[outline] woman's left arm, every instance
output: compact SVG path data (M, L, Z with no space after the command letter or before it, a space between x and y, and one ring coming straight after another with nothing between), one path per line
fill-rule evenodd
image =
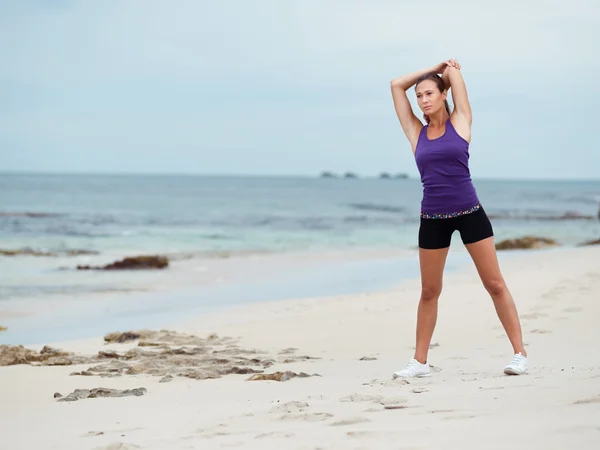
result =
M442 77L448 90L451 89L455 112L459 119L469 125L470 128L472 121L472 115L470 103L468 97L466 86L460 70L460 66L457 61L451 60L452 62L445 69Z

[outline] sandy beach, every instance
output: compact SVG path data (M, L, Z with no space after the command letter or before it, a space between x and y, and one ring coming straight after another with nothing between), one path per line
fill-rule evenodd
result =
M597 350L600 309L600 247L523 252L502 262L502 268L520 312L529 358L529 374L513 377L501 373L513 352L473 267L446 275L430 357L434 372L430 379L392 380L392 372L404 366L413 353L415 313L419 294L419 279L407 280L393 291L262 303L195 318L167 328L173 333L151 333L128 342L106 344L103 336L79 341L42 343L27 348L38 351L46 344L71 354L72 365L45 366L38 363L0 367L0 448L9 450L30 449L216 449L220 448L295 449L544 449L593 448L600 436L600 354ZM131 396L63 401L75 389L141 389ZM248 379L252 377L286 371L309 374L281 381Z

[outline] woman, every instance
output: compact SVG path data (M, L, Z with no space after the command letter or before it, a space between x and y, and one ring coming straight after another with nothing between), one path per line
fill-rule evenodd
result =
M521 328L515 304L504 280L498 263L491 224L479 200L471 179L468 163L472 116L465 84L457 61L451 59L435 66L405 75L391 81L391 88L395 109L403 130L412 148L423 185L420 225L418 237L422 289L417 313L416 348L414 356L405 368L394 373L394 377L422 377L431 376L427 356L437 318L438 300L442 290L443 271L453 232L457 230L475 265L483 284L493 300L496 311L513 347L514 356L503 372L510 375L524 374L527 369L527 355L523 345ZM405 91L414 85L418 104L424 115L426 127L414 114ZM447 100L447 88L451 88L454 108L451 113Z

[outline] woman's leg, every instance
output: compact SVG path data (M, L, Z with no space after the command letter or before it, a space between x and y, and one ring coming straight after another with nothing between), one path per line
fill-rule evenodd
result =
M437 319L438 301L442 288L443 273L455 223L454 219L421 219L421 225L419 231L419 255L421 275L421 294L418 307L416 333L416 348L414 356L405 368L393 374L394 378L399 377L415 377L430 376L430 370L427 360L429 347Z
M443 273L448 252L450 247L432 250L420 248L419 253L421 276L421 294L418 307L417 316L416 339L416 348L414 359L424 365L427 361L428 351L435 327L437 319L438 305L438 300L442 290L443 278Z
M502 275L498 261L493 236L474 243L467 244L465 245L474 262L477 270L485 288L492 298L498 316L507 334L515 354L521 353L524 357L527 355L523 344L521 328L517 310L514 301Z

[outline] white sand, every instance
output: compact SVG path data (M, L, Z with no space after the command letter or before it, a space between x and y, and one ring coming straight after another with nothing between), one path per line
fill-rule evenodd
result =
M249 375L230 375L220 379L197 381L176 377L171 383L159 383L155 376L124 376L119 378L75 377L68 374L88 366L52 367L10 366L0 368L0 448L10 450L27 449L210 449L227 448L288 449L550 449L599 448L600 432L600 247L524 254L503 263L503 270L519 309L530 359L530 373L516 378L501 373L512 352L489 299L472 267L464 273L446 276L433 343L440 344L431 350L430 363L440 369L430 379L412 380L408 384L390 379L393 371L401 368L412 354L419 282L415 279L392 293L280 302L250 306L192 321L181 329L205 336L214 331L221 336L241 337L240 346L260 349L274 355L288 347L299 348L298 353L323 359L272 366L265 371L287 370L319 373L322 377L274 381L246 381ZM53 393L98 387L123 389L145 386L149 392L141 397L87 399L69 403L55 401ZM132 345L104 346L101 339L59 344L63 349L91 355L104 348L124 349ZM376 357L370 361L360 361L363 356ZM385 409L384 404L406 408Z

